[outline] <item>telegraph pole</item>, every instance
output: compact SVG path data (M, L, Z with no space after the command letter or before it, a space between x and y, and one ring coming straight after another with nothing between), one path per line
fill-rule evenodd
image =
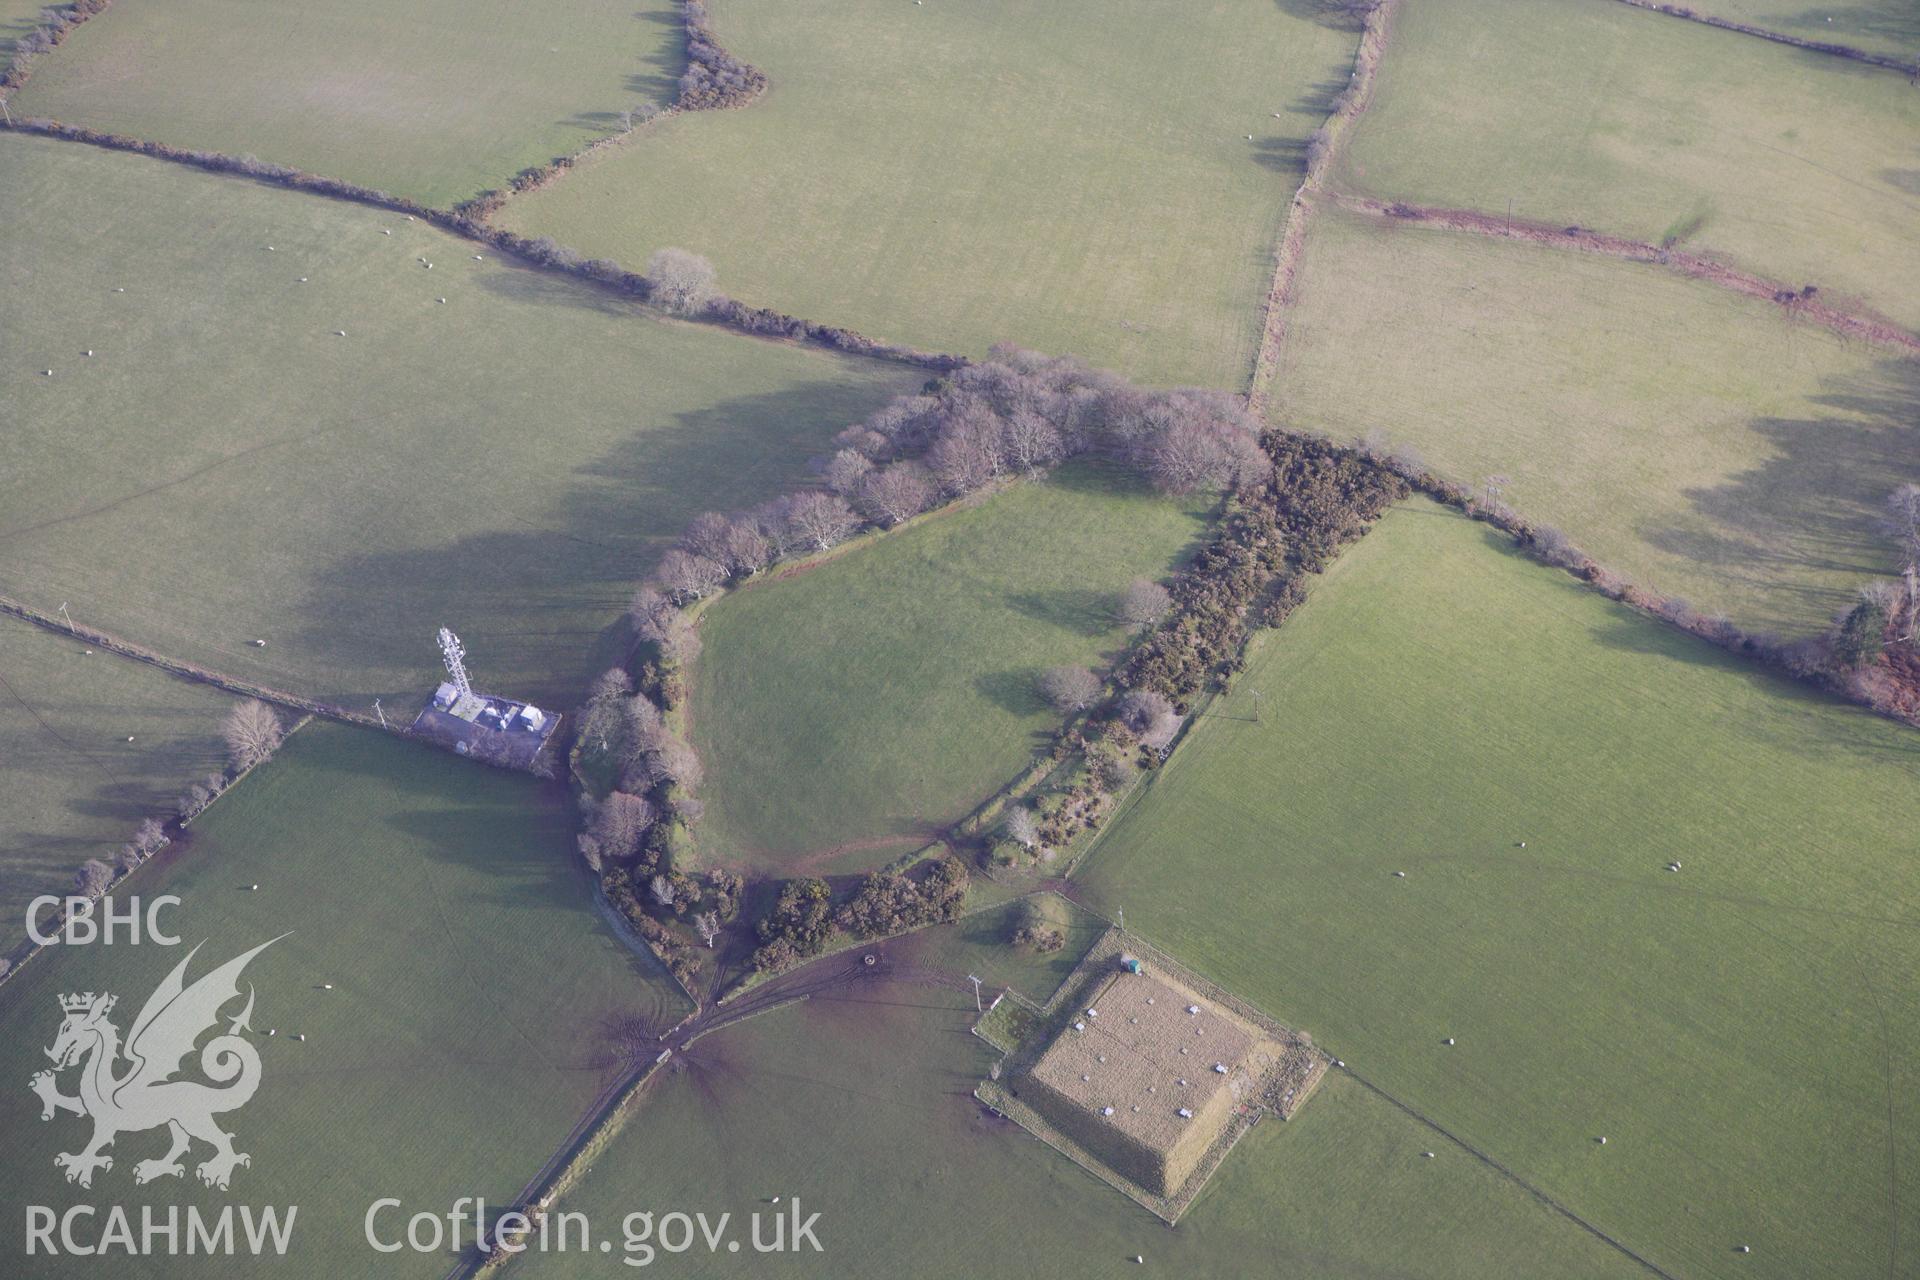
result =
M381 706L380 699L376 698L373 703L373 707L383 729L391 729L385 719Z
M976 1012L983 1012L981 996L981 989L982 979L974 975L970 974L966 978L973 984L976 998Z
M63 601L59 608L59 612L61 613L69 628L70 634L76 634L75 628L68 611L68 603Z

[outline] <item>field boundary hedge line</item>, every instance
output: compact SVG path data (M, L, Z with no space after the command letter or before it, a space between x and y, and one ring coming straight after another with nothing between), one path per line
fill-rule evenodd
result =
M619 144L630 138L636 130L690 111L736 109L750 104L767 89L767 76L757 68L734 57L712 32L702 0L682 0L682 16L688 42L688 67L678 83L677 98L663 109L645 103L641 120L635 120L633 108L624 114L628 124L622 132L599 138L572 152L520 171L502 188L485 190L453 207L453 212L483 220L498 212L512 197L543 189L569 172L575 165L597 152Z
M41 25L17 42L5 68L0 70L0 111L4 111L7 100L29 81L36 60L65 41L72 30L111 7L113 0L72 0L67 4L50 6L41 10L43 20Z
M1414 490L1473 519L1497 527L1540 564L1563 570L1608 598L1723 649L1749 659L1783 677L1807 685L1905 725L1920 729L1920 718L1856 685L1833 661L1829 633L1791 642L1772 635L1746 631L1726 618L1698 613L1687 601L1648 590L1589 556L1555 527L1531 520L1500 500L1479 500L1464 486L1440 476L1409 456L1389 456L1383 447L1363 441L1355 451L1398 473Z
M232 677L198 665L166 655L80 622L71 624L5 596L0 596L0 610L51 632L75 638L116 655L163 670L173 676L216 687L230 693L367 728L382 730L404 738L412 736L403 729L381 723L377 718L281 690Z
M29 935L17 943L0 960L0 987L17 976L26 963L56 945L36 943ZM181 833L255 770L271 762L270 755L236 772L207 801L205 805L190 815L176 815L166 822ZM157 859L157 849L130 868L118 872L95 901L103 899ZM313 715L309 713L299 716L286 728L280 745L312 721ZM35 922L44 929L59 928L64 922L64 912ZM170 837L161 845L162 849L174 843Z
M1178 749L1205 709L1241 669L1253 630L1279 628L1308 595L1307 581L1368 531L1411 487L1393 468L1371 454L1317 437L1269 428L1259 444L1271 465L1269 475L1229 495L1206 543L1171 580L1169 610L1118 653L1101 678L1100 696L1066 717L1049 749L952 828L952 837L986 842L979 867L997 881L992 825L1018 805L1030 812L1050 796L1059 797L1058 817L1042 813L1043 848L1068 858L1049 884L1064 884L1125 806L1141 793L1152 772ZM1164 742L1128 722L1130 701L1157 697L1175 723ZM1046 843L1049 826L1058 838Z
M1664 267L1686 277L1782 307L1789 315L1797 316L1844 336L1898 349L1910 355L1920 355L1920 336L1869 311L1863 314L1817 300L1819 288L1811 283L1796 287L1727 265L1706 255L1611 235L1576 225L1561 226L1473 210L1427 206L1344 193L1334 198L1341 209L1363 216L1483 236L1501 238Z
M1651 0L1617 0L1628 6L1814 52L1835 56L1902 73L1911 77L1920 77L1920 63L1908 62L1886 55L1877 54L1838 43L1811 40L1753 25L1701 13L1688 7Z
M1304 177L1290 200L1283 233L1275 252L1274 274L1263 304L1261 335L1246 397L1250 410L1261 413L1276 372L1285 337L1287 309L1291 306L1294 283L1304 251L1306 228L1311 212L1311 196L1323 189L1333 160L1371 100L1375 76L1389 39L1391 18L1399 0L1380 0L1365 15L1349 85L1334 99L1332 113L1308 140Z
M641 302L650 302L653 285L647 277L606 259L589 259L546 238L526 238L466 215L345 181L242 155L188 149L43 118L0 121L0 128L146 156L218 174L241 177L305 193L402 214L512 257L529 266L557 273ZM757 337L808 343L844 353L886 360L946 373L972 363L964 356L923 351L723 297L715 297L698 313L685 318Z

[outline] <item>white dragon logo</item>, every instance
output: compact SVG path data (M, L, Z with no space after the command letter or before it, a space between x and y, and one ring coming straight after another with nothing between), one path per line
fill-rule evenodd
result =
M44 1121L63 1111L94 1119L93 1139L80 1152L55 1155L68 1181L89 1188L95 1169L112 1169L112 1157L104 1153L119 1134L167 1126L173 1145L163 1157L138 1161L134 1169L137 1184L185 1173L181 1160L196 1138L213 1146L214 1154L196 1168L201 1182L225 1191L235 1167L251 1163L213 1118L243 1106L255 1094L261 1075L259 1052L243 1036L255 1002L250 985L245 1008L199 1052L200 1069L221 1088L190 1080L173 1080L202 1034L220 1021L219 1009L239 996L238 977L249 961L279 937L242 954L186 987L183 974L200 947L196 945L147 999L122 1046L119 1031L108 1018L118 998L108 993L60 996L64 1019L53 1045L45 1051L56 1066L35 1074L29 1084L42 1101ZM55 1074L82 1062L78 1096L60 1094ZM115 1074L123 1056L129 1067Z

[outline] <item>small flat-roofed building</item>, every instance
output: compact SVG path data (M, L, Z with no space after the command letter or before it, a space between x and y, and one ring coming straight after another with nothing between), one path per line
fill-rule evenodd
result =
M431 705L437 709L444 710L450 709L459 696L457 688L450 682L442 682L437 688L433 696Z
M1122 970L1100 986L1030 1069L1030 1087L1020 1091L1047 1119L1097 1157L1153 1194L1170 1197L1182 1186L1213 1142L1225 1132L1249 1078L1248 1061L1257 1049L1279 1051L1258 1029L1168 979Z
M545 721L545 714L541 709L529 704L522 707L516 717L516 726L536 731L541 728Z

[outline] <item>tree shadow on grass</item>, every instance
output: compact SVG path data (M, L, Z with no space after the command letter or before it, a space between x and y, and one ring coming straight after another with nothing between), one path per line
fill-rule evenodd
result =
M572 306L600 314L661 323L667 322L662 314L636 299L626 297L612 290L508 260L497 264L500 269L480 273L476 281L486 292L515 303L538 306Z
M639 61L644 70L629 73L623 78L622 89L628 100L622 107L648 102L659 108L669 107L677 98L680 77L687 67L687 49L684 20L680 13L642 10L632 15L638 23L667 29L667 37L662 46L640 57ZM620 113L616 110L580 111L562 124L596 133L606 133L618 128Z
M457 899L440 904L448 919L464 923L463 909L544 910L562 913L593 935L638 983L634 994L655 997L636 1001L636 1010L653 1020L667 1014L673 1004L670 980L657 962L624 943L595 907L593 879L573 851L574 812L562 786L448 756L414 768L394 767L380 769L382 784L402 788L414 803L385 814L383 824L405 835L408 850L457 872L467 885L483 884L484 891L468 890ZM439 752L423 744L388 744L402 751ZM345 767L338 771L363 777L363 768ZM516 838L502 839L502 828L515 832Z
M1296 178L1305 177L1307 138L1281 135L1270 135L1265 137L1257 137L1250 143L1256 163L1273 172Z
M1363 29L1367 12L1377 5L1378 0L1275 0L1276 7L1290 17L1319 24L1337 30L1357 33Z
M1863 37L1877 38L1900 45L1909 58L1920 52L1920 8L1896 2L1888 3L1818 5L1792 15L1782 15L1757 23L1802 38L1845 44Z
M1920 474L1920 363L1891 359L1879 362L1867 376L1829 380L1822 393L1808 398L1808 404L1833 411L1829 414L1761 419L1750 427L1772 446L1769 458L1720 484L1684 491L1700 523L1643 529L1648 544L1782 602L1765 624L1807 632L1852 600L1853 584L1821 586L1790 581L1800 573L1841 574L1862 580L1891 573L1895 561L1892 547L1878 525L1881 503L1894 486Z
M502 474L496 492L423 485L393 500L432 503L450 530L472 522L479 509L495 527L404 548L345 552L316 570L297 611L300 645L322 650L337 647L343 624L350 628L362 668L419 673L410 688L362 688L335 694L361 708L377 696L409 719L440 677L432 638L439 626L450 626L465 639L477 688L565 711L576 704L588 679L624 654L627 636L622 614L634 590L694 516L708 509L737 510L781 493L803 480L807 460L826 448L833 433L878 405L890 390L866 381L820 379L794 383L778 392L733 397L632 432L619 445L583 459L544 490ZM472 451L485 456L479 434Z
M1049 708L1036 691L1035 683L1039 674L1038 669L1022 668L986 673L976 677L973 683L976 691L1001 710L1023 718L1043 713Z
M1317 128L1332 114L1336 98L1350 86L1351 80L1342 79L1316 82L1300 93L1288 108L1290 113L1308 117Z
M1005 603L1017 613L1074 635L1089 638L1103 637L1117 625L1114 613L1116 598L1115 593L1081 588L1066 588L1057 590L1015 593L1005 597Z

